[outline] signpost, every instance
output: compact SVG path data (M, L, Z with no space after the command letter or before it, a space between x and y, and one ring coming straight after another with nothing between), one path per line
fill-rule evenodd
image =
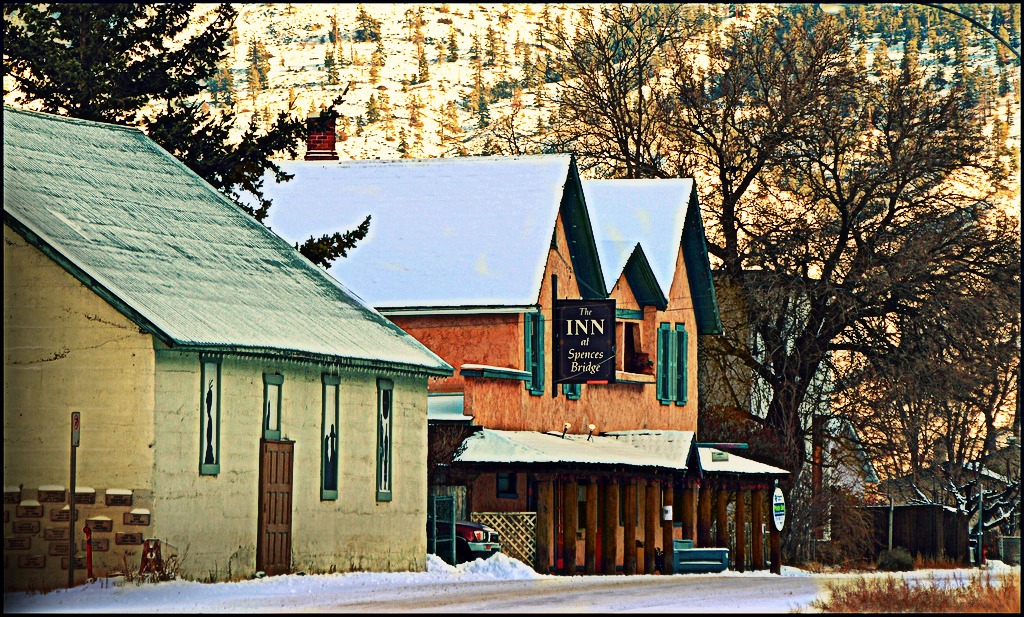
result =
M770 542L771 564L770 569L773 574L781 574L781 544L780 533L784 527L786 516L786 507L784 494L776 483L772 499L772 519L773 523L770 529Z
M75 482L76 478L76 453L80 443L80 431L81 427L80 412L71 412L71 419L70 477L69 486L69 539L68 588L74 587L75 554L75 534L76 490Z
M556 299L554 305L555 356L553 362L555 384L615 383L615 300L566 300Z

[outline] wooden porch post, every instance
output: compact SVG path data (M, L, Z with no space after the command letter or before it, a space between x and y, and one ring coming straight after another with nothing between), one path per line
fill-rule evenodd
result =
M674 523L675 511L671 516L662 521L662 535L663 565L662 574L674 574L674 560L673 556L674 544ZM674 502L674 493L673 480L670 479L663 487L663 504L670 507Z
M619 485L617 479L613 478L605 480L602 486L604 493L602 523L602 573L607 574L616 574L618 559L618 534L619 508Z
M696 532L696 504L695 495L698 488L694 486L683 486L683 511L682 515L683 527L682 537L696 542L697 537Z
M654 480L646 480L646 487L644 537L644 574L653 574L655 570L655 552L659 527L658 523L660 511L660 501L659 496L660 483Z
M723 486L718 488L717 492L716 515L716 546L721 547L728 548L728 531L727 508L729 493L728 489Z
M745 572L747 555L746 552L746 506L747 490L738 487L736 495L735 522L736 534L736 553L734 561L738 572Z
M751 514L752 522L751 545L752 570L764 570L765 564L763 546L763 514L762 510L764 499L764 493L763 489L759 488L751 491Z
M775 526L774 517L772 512L768 525L769 529L770 561L770 573L781 575L781 552L780 533Z
M585 554L584 570L586 574L595 574L597 569L596 563L597 557L598 511L598 482L596 476L589 476L586 489Z
M577 483L575 478L568 478L563 483L563 508L562 512L563 536L563 562L562 573L568 575L576 575L576 549L578 522L578 502Z
M636 500L636 479L628 478L625 484L624 506L623 563L623 573L629 575L637 573L637 557L636 534L637 517Z
M696 547L711 547L711 523L712 503L711 505L712 492L711 488L705 483L700 487L698 497L698 509L697 538Z
M550 574L553 522L553 494L552 477L548 474L536 475L537 489L537 509L535 570L539 573Z

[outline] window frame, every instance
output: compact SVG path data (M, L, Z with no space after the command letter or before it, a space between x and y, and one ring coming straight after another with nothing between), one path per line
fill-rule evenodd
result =
M567 400L578 400L581 398L582 384L576 383L575 384L563 383L561 389L563 394L566 396Z
M394 381L386 378L377 378L377 399L376 414L377 418L376 461L376 501L392 502L393 494L393 459L394 445L393 440L394 396ZM385 397L384 392L388 393L386 398L388 408L386 433L383 424L385 419L383 414Z
M284 376L279 373L265 373L263 375L264 390L263 403L263 410L261 413L261 426L263 438L269 440L280 440L282 432L281 429L283 421L282 396ZM277 429L271 429L269 425L270 416L269 412L270 410L271 393L276 393L275 409L276 413Z
M518 475L516 472L502 473L495 473L495 483L496 497L502 499L518 499ZM506 490L502 490L502 477L507 479Z
M200 356L200 414L199 419L200 425L199 435L200 439L199 448L199 476L216 476L220 474L221 460L221 453L220 440L222 430L221 425L222 358ZM205 462L207 449L212 450L213 462L209 463ZM204 385L211 378L209 374L212 366L214 372L213 383L208 386ZM215 404L211 399L209 409L205 409L208 395L215 399ZM213 428L214 438L210 439L207 433Z
M322 407L320 497L322 501L330 501L337 500L339 494L341 437L340 424L340 375L322 374ZM324 441L331 436L327 428L329 420L333 429L334 457L330 464L334 466L332 470L328 465L327 458L327 450L328 446ZM333 488L328 487L328 472L333 472ZM332 393L333 410L329 404L328 393Z

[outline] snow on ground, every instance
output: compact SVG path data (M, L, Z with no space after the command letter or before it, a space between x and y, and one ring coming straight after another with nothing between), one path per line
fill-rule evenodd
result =
M827 592L827 583L860 577L863 573L821 574L784 566L781 576L760 572L658 576L543 576L514 558L501 554L453 567L429 554L425 573L357 573L310 575L296 574L217 584L180 581L138 585L113 579L44 594L10 593L4 595L4 612L148 613L167 612L191 613L208 612L452 612L456 611L527 612L787 612L810 609L810 603ZM942 581L946 584L963 584L982 571L975 569L927 570L894 574L919 582ZM996 575L1021 569L991 560L986 572Z

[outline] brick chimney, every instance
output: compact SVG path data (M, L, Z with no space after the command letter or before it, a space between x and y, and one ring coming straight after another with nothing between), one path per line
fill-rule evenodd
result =
M325 117L319 114L307 118L307 149L303 160L338 160L339 157L335 149L336 137L335 133L336 121L334 117Z

